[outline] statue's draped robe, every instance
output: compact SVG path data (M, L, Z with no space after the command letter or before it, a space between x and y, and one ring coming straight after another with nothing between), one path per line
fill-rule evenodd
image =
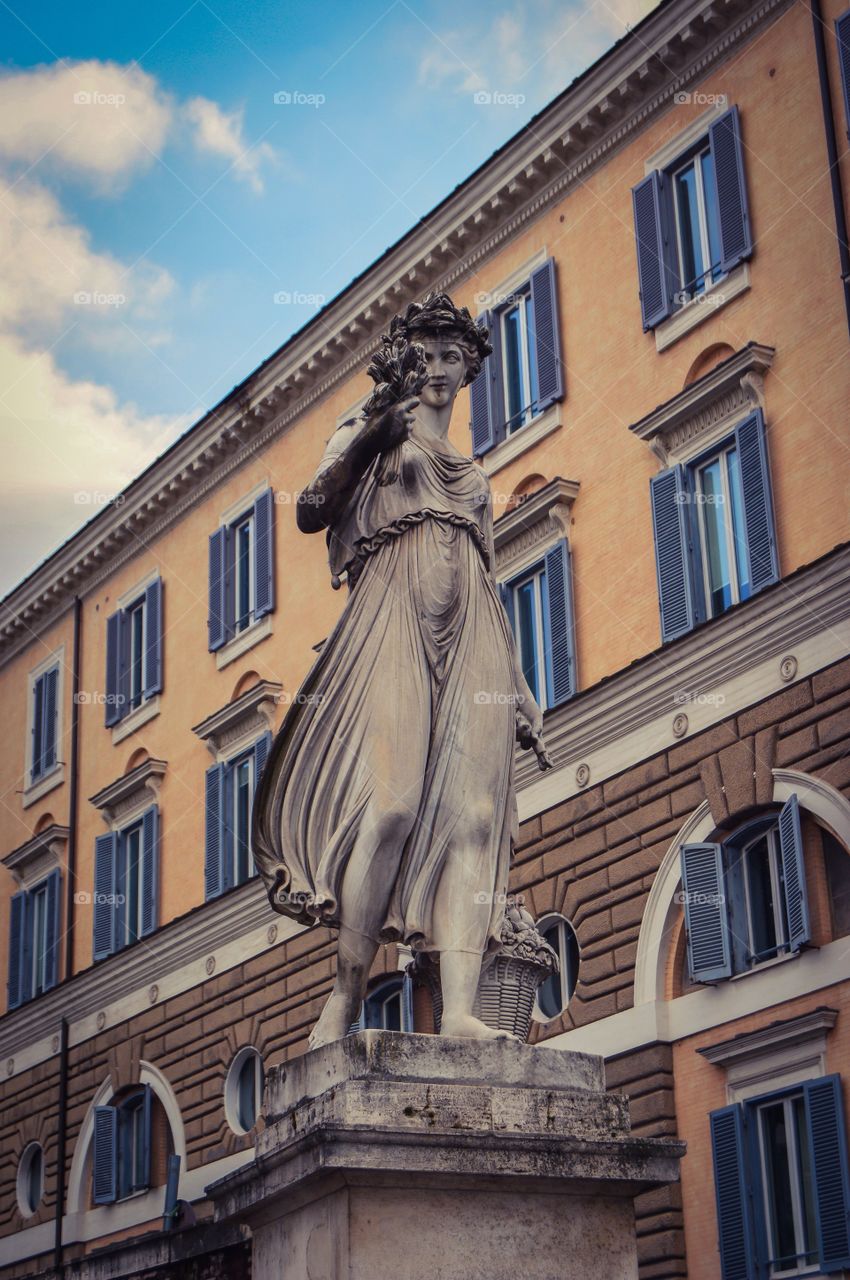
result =
M416 424L409 440L371 465L328 533L330 567L336 577L346 571L351 589L347 605L290 707L270 753L254 807L253 854L275 910L300 920L338 925L341 892L349 858L359 838L366 846L383 808L394 803L411 815L412 829L397 858L394 884L380 939L399 939L421 950L440 950L434 907L447 858L461 856L476 878L475 901L493 904L486 946L498 946L512 840L516 835L513 759L515 732L513 638L489 568L493 542L488 478L478 465ZM357 420L340 428L329 443L317 477L363 425ZM316 500L315 480L303 496Z

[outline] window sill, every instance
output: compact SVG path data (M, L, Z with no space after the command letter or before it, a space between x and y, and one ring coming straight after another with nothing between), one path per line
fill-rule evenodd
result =
M221 648L215 652L216 667L220 671L272 633L272 620L273 614L269 613L259 620L253 623Z
M116 745L125 739L146 723L159 715L161 695L157 694L142 703L112 728L112 744Z
M65 764L58 764L53 770L25 789L22 794L22 806L26 809L65 781Z
M561 402L556 402L541 414L480 458L480 464L489 477L562 426Z
M750 288L749 268L746 260L701 294L692 299L654 329L657 353L663 351L741 294Z
M737 981L796 960L801 956L802 951L798 950L783 954L761 962L744 971L732 975L728 981Z

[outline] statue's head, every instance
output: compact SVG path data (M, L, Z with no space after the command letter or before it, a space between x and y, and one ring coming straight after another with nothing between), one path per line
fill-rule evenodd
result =
M489 341L489 330L485 327L479 327L466 307L457 308L447 293L428 295L423 303L411 303L403 314L393 318L389 337L404 336L408 341L421 343L427 352L437 347L444 352L451 346L458 350L463 362L463 375L457 386L468 385L477 377L484 359L493 349Z

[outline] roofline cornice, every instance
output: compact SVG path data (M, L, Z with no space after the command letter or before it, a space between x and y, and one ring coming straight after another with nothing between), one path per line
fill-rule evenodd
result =
M525 127L127 487L123 493L0 602L0 666L66 611L75 596L88 594L159 535L337 385L364 368L390 315L431 288L447 289L471 275L487 257L641 129L679 91L698 78L757 27L782 13L794 0L685 0L661 5L601 59Z

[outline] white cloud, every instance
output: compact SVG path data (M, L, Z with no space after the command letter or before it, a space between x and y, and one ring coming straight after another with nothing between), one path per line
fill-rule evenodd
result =
M115 182L150 164L164 145L172 122L173 104L154 78L137 66L94 61L63 61L0 77L0 158L29 165L42 163L94 179L99 190L115 190Z
M0 405L0 430L7 444L0 484L0 497L7 531L0 560L0 595L100 509L165 448L188 423L175 417L142 414L133 404L122 404L112 389L92 382L72 379L59 368L50 353L29 350L13 336L0 337L0 384L4 389Z
M420 82L431 87L470 95L482 90L507 94L523 94L531 110L539 109L599 57L632 26L652 10L659 0L593 0L565 5L560 0L526 0L490 15L486 30L479 25L439 33L435 39L425 38L418 71Z
M0 243L5 247L0 255L0 329L39 338L53 334L69 317L87 326L93 320L114 319L120 306L122 316L133 313L143 316L154 314L173 288L173 279L167 271L143 260L130 269L110 254L93 250L87 230L69 220L53 193L35 183L4 184L0 179Z
M248 144L244 136L244 122L242 109L227 113L213 101L202 97L195 97L186 104L187 117L194 130L194 142L198 148L220 156L231 162L230 166L235 175L248 183L255 192L260 193L263 189L263 180L260 172L261 166L275 158L275 151L268 143L260 142L252 146Z

